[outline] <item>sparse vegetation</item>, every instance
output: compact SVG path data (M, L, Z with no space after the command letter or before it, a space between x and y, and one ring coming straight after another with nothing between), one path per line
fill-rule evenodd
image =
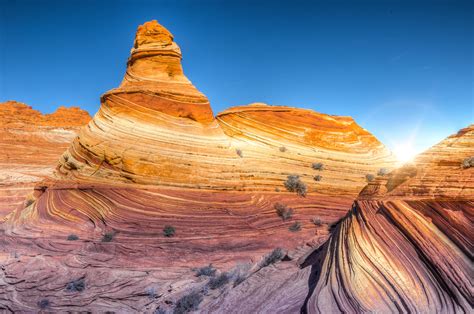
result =
M370 182L374 180L375 179L375 175L371 174L367 174L366 177L367 182Z
M79 237L78 236L74 234L70 234L69 236L68 234L67 240L70 241L74 241L79 240Z
M164 227L163 232L164 236L167 237L173 237L175 235L176 231L174 227L169 225L168 225Z
M80 292L84 290L85 290L85 280L82 278L75 280L68 283L66 287L66 290L70 292Z
M211 290L214 290L219 288L223 286L229 282L230 280L230 276L225 272L215 277L213 277L209 280L208 285Z
M247 278L246 276L242 274L237 274L239 275L236 275L234 280L233 287L235 287L239 285L241 283Z
M316 226L322 226L322 224L323 224L321 219L319 217L315 217L310 221Z
M41 309L45 309L49 307L50 305L50 301L47 299L43 299L39 301L38 300L38 304L37 302L39 308Z
M299 195L304 197L307 193L307 187L305 183L303 183L298 175L289 175L286 180L284 184L287 190L291 192L295 192Z
M205 266L197 269L196 273L196 277L206 276L211 277L215 276L216 270L217 272L216 268L213 267L212 264L207 265L209 266Z
M287 150L288 149L284 146L282 146L279 148L280 152L286 152Z
M320 162L316 162L318 163L312 163L312 167L314 170L318 170L320 171L324 170L324 165Z
M280 192L280 188L276 187L275 190L275 192Z
M383 176L387 175L390 171L388 169L384 168L380 168L377 173L377 175L382 176Z
M293 209L285 205L280 203L276 203L274 206L275 209L278 216L282 218L283 221L287 220L291 218L293 214Z
M301 224L300 222L296 222L292 224L289 228L290 231L293 232L297 232L301 230Z
M25 208L28 207L34 203L34 200L32 199L28 199L24 202L24 206Z
M271 253L266 256L262 262L261 267L266 267L279 261L282 260L285 255L282 249L280 248L275 248Z
M145 290L146 295L151 299L154 299L158 297L158 295L155 288L151 287Z
M189 294L182 297L177 301L176 306L173 312L175 314L182 314L197 310L199 306L199 305L203 300L203 299L202 295L197 292L193 292Z
M236 149L236 154L240 157L242 158L243 157L243 153L241 149Z
M463 160L461 165L463 169L465 169L469 168L474 167L474 156L470 156L472 157L469 157Z
M317 175L313 177L314 180L318 182L322 180L322 176L321 175Z
M103 236L101 241L104 242L111 242L113 239L115 235L113 232L106 232Z

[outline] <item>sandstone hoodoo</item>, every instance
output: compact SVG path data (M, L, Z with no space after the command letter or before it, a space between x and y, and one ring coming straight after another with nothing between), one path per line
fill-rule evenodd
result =
M370 183L355 203L349 214L339 225L328 243L313 254L313 260L323 260L322 264L313 264L314 271L319 276L312 281L314 286L306 305L307 312L327 313L335 311L356 312L414 312L418 311L452 313L469 312L472 308L473 292L471 283L474 234L472 228L472 218L474 214L474 169L462 167L462 161L474 154L474 125L470 125L436 145L417 157L414 164L397 170L388 175L386 179Z
M25 200L25 196L31 193L35 184L52 174L60 156L69 145L81 127L89 122L91 118L87 112L76 107L67 108L62 106L53 113L44 115L23 103L12 101L0 103L0 160L0 220L5 215L29 200Z

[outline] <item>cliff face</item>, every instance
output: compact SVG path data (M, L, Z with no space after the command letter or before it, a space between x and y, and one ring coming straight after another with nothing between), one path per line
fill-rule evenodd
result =
M346 218L342 221L325 247L313 254L322 256L323 265L313 264L314 272L320 274L313 281L315 288L311 293L306 307L308 312L323 313L336 311L357 312L373 311L378 312L441 312L445 313L468 312L472 309L473 291L471 283L474 233L472 227L474 212L474 169L461 167L462 161L474 155L474 134L472 125L436 145L419 156L413 165L398 169L384 178L372 183L363 191Z
M0 157L0 219L24 202L26 195L32 193L34 184L42 180L46 177L52 175L55 166L62 152L67 148L79 129L89 121L90 117L88 113L76 107L69 108L61 107L51 114L44 115L25 104L13 101L0 103L0 148L1 152Z

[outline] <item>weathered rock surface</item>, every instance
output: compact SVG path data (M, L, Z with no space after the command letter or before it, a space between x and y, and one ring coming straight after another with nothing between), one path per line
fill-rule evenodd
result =
M69 145L81 126L85 125L91 118L88 113L76 107L67 108L63 107L58 108L54 113L44 115L25 104L13 101L0 103L0 162L0 219L20 205L25 201L25 196L32 193L34 185L38 182L51 175L62 153Z
M419 156L414 164L397 170L367 186L347 216L339 225L326 245L313 253L313 259L323 260L323 264L306 262L313 265L312 272L316 274L305 309L311 313L348 312L404 312L455 313L472 311L474 291L472 280L474 196L474 168L461 168L462 160L474 155L474 129L472 125L443 141Z
M196 89L184 75L180 64L181 53L170 32L153 20L139 27L122 85L102 95L100 110L61 157L54 176L37 184L34 194L35 202L8 215L1 227L0 303L3 309L14 311L35 311L43 306L50 311L76 310L105 311L153 311L157 308L169 310L176 306L178 298L191 291L198 291L204 298L201 309L211 312L239 310L236 302L245 298L251 301L241 308L251 310L258 301L258 310L264 312L294 312L300 308L309 292L308 281L309 269L297 270L296 260L305 253L305 248L317 247L328 238L328 226L344 216L361 188L365 185L366 173L376 173L379 168L394 168L394 158L375 137L347 117L337 117L299 109L258 104L232 108L214 117L207 98ZM193 269L211 263L223 271L239 268L236 263L246 265L245 281L234 288L233 279L218 289L209 288L208 278L195 277ZM305 198L286 191L284 185L287 175L299 175L309 189ZM288 253L283 263L260 268L262 256L280 246ZM285 204L295 210L292 219L282 220L275 212L275 203ZM84 278L85 291L68 291L68 282ZM176 235L167 238L162 230L168 225L175 227ZM279 285L262 279L276 274ZM296 222L300 223L300 229L288 230ZM285 287L293 289L284 299ZM312 223L311 218L319 218L322 222ZM67 241L73 235L79 239Z

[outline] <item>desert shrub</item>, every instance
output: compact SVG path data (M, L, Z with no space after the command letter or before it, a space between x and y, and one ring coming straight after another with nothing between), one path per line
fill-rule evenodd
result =
M282 220L286 220L291 218L293 214L293 209L288 207L285 205L280 203L276 203L274 206L275 209L278 216L282 218Z
M261 267L266 267L279 261L282 260L285 254L281 248L275 248L271 253L266 256L262 262Z
M167 314L166 310L159 308L158 308L152 313L155 314Z
M79 240L79 237L78 236L74 234L70 234L69 236L68 234L67 240L70 241L74 241Z
M38 300L38 304L37 302L39 308L41 309L45 309L49 307L50 305L50 301L47 299L43 299L39 301Z
M275 188L275 192L280 192L280 188L276 187Z
M374 180L375 178L376 177L372 174L367 174L366 177L367 182L370 182Z
M319 226L323 225L322 224L322 220L318 217L314 217L311 221L314 225Z
M287 190L291 192L295 192L299 195L302 196L306 196L307 192L307 187L305 183L303 183L298 175L289 175L286 180L284 184Z
M461 166L465 169L469 168L474 167L474 156L470 156L472 157L469 157L463 160Z
M158 297L158 295L155 288L151 287L145 290L145 294L151 299L154 299Z
M377 175L382 176L384 176L388 174L389 172L389 170L385 168L380 168L377 173Z
M321 181L322 180L322 176L321 175L317 175L312 178L316 181Z
M34 203L34 200L32 199L28 199L24 202L24 206L25 208L28 207Z
M210 279L208 283L209 288L213 290L217 289L223 286L229 282L231 278L230 277L227 273L224 272L217 276Z
M290 231L293 232L297 232L301 230L301 224L300 222L296 222L292 224L289 228Z
M85 281L82 277L81 279L74 280L68 283L66 287L66 290L70 292L80 292L84 290L85 290Z
M113 232L106 232L102 237L102 242L111 242L113 239L115 235Z
M246 276L242 274L239 274L235 276L233 286L234 287L238 286L239 284L246 280Z
M174 227L169 225L168 225L164 227L163 232L164 236L167 237L173 237L175 235L176 231Z
M197 310L199 306L199 305L203 300L203 299L202 295L197 292L193 292L189 294L182 297L177 301L176 306L173 312L175 314L182 314Z
M324 165L320 162L316 162L318 163L312 163L312 168L315 170L324 170Z
M243 153L241 149L236 149L236 154L240 157L242 158L243 157Z
M212 264L207 265L209 266L205 266L197 269L196 274L197 277L205 276L212 277L214 276L216 272L216 268L213 267Z
M286 152L287 150L288 149L284 146L283 146L279 148L280 152Z

